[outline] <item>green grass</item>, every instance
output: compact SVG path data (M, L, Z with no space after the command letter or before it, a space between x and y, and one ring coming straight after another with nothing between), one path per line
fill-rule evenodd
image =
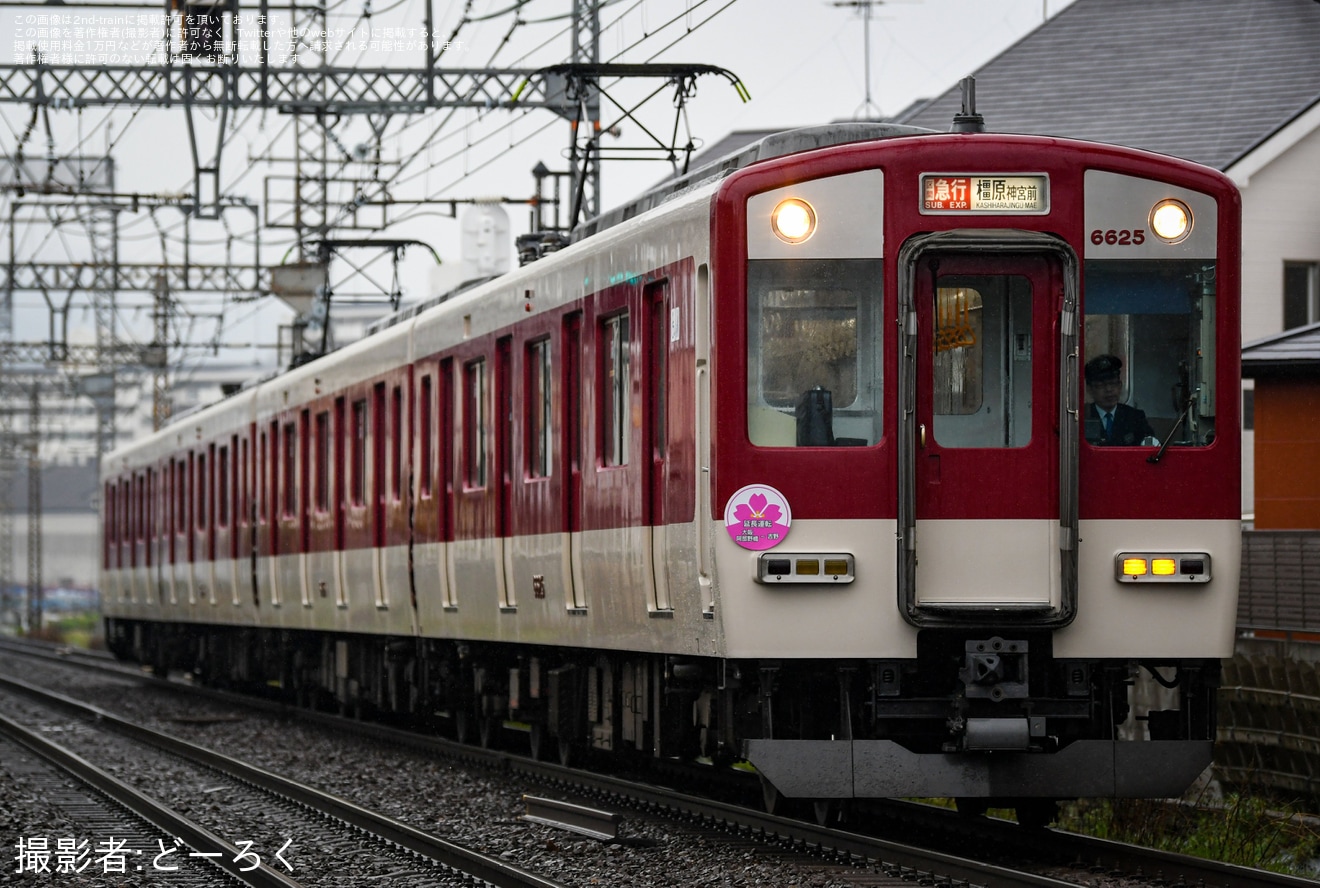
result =
M1320 824L1315 817L1302 816L1288 806L1278 807L1263 799L1231 794L1213 806L1173 803L1160 800L1084 800L1062 805L1056 826L1073 832L1255 868L1314 877L1316 860L1320 855Z
M49 620L39 631L31 634L33 638L89 649L104 649L101 616L95 612L83 613L73 613Z

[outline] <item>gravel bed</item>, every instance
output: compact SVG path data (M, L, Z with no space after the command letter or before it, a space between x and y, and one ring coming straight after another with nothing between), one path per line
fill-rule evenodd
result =
M568 832L520 820L523 794L554 795L524 780L403 749L381 747L365 739L197 699L191 699L126 683L23 661L21 668L29 680L179 737L317 787L441 837L506 860L570 886L637 886L643 888L721 888L725 886L775 886L779 888L847 888L856 884L847 875L865 876L867 868L846 872L823 861L818 864L731 837L728 841L696 829L626 813L626 836L644 841L608 845ZM300 856L299 880L316 871L315 851L299 848L301 836L294 836L294 849ZM0 669L14 674L15 661L0 657Z
M254 868L259 860L309 886L343 888L378 883L405 888L451 888L471 884L466 877L373 839L337 821L327 819L290 802L282 801L238 781L28 700L0 692L0 705L18 722L54 738L56 742L238 847L244 856L238 865ZM191 849L155 832L125 843L130 878L169 878L173 883L205 885L230 882L210 861L195 858ZM71 834L98 847L110 839L125 840L122 815L115 820L81 828ZM113 881L119 877L101 864L98 871ZM25 823L25 835L50 835L35 832ZM93 862L86 872L97 872L99 867ZM68 827L55 836L70 835Z
M556 792L526 780L410 750L380 746L364 738L200 699L191 699L110 677L102 678L24 662L24 667L44 686L93 703L128 718L330 792L441 837L503 859L569 886L645 886L651 888L718 888L725 886L773 886L781 888L848 888L860 884L878 884L875 868L838 866L825 861L813 861L754 842L627 812L625 835L639 841L608 845L568 832L522 821L522 794L556 796ZM1092 888L1137 888L1150 882L1049 866L1038 873ZM300 879L317 869L316 862L301 861ZM9 668L0 654L0 671Z

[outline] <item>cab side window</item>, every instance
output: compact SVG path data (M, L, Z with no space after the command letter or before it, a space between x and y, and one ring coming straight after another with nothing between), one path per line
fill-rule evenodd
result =
M1208 260L1088 260L1084 274L1083 387L1082 436L1094 446L1207 446L1215 438L1215 264Z

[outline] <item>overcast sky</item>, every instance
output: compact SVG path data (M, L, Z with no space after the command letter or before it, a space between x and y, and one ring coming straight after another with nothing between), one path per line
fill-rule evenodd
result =
M722 77L702 77L681 130L705 146L738 129L789 128L855 117L893 115L917 99L939 94L1063 9L1073 0L889 0L870 7L870 107L867 92L863 12L855 3L809 0L615 0L602 11L602 60L631 62L664 61L719 65L738 76L752 97L746 104ZM529 196L533 164L564 168L569 125L548 113L461 110L445 125L441 138L429 139L441 114L393 119L382 147L395 199L432 200L447 197ZM56 154L96 153L110 147L118 163L118 190L158 193L192 190L185 117L180 109L122 109L111 114L92 109L51 112ZM570 52L564 19L569 0L529 0L518 11L526 25L510 30L518 0L476 0L468 14L485 20L465 23L441 63L449 67L538 67L564 61ZM230 114L221 165L224 189L257 202L292 169L266 160L291 156L287 117L272 110ZM180 261L183 225L178 212L121 214L121 261ZM389 39L390 28L421 22L422 0L330 0L332 32ZM196 313L224 316L224 342L268 341L289 314L205 297L195 298ZM431 206L408 210L411 221L379 234L424 240L450 265L457 264L458 223ZM602 189L606 209L669 173L663 162L607 164ZM26 154L42 156L47 148L44 121L31 131L31 111L16 104L0 106L0 154L11 155L26 131ZM153 21L148 19L97 11L113 37L147 64L160 51L156 28L131 29ZM37 23L28 15L74 11L78 7L0 8L1 58L14 61ZM18 259L39 250L51 261L86 261L86 246L73 231L57 237L34 230L18 233ZM251 230L254 216L239 214L223 225L192 222L193 261L216 261L226 237ZM355 36L334 52L332 64L412 66L420 53L374 51ZM434 262L422 250L407 253L401 275L406 299L428 296ZM27 293L19 298L18 338L43 338L47 316L39 295ZM293 247L289 230L262 230L262 265L280 263ZM643 123L666 136L675 123L667 93L646 106ZM149 294L124 294L122 329L150 322ZM369 140L365 119L353 118L336 131L346 153ZM438 35L452 31L465 4L433 0ZM198 116L204 158L211 153L217 121ZM508 210L515 234L526 230L529 212L515 207ZM619 144L637 142L641 127L625 119ZM86 334L86 311L69 313L75 339ZM377 280L390 281L386 262L370 269ZM235 261L244 262L242 237L237 243ZM251 47L244 47L244 64L252 63ZM84 54L82 63L110 61ZM62 37L73 37L68 19Z

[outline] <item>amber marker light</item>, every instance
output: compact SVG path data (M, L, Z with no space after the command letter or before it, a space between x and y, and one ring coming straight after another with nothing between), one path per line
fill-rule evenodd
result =
M777 204L771 214L771 227L777 237L788 244L799 244L809 239L815 231L817 220L813 207L805 201L797 198L789 198Z
M1123 560L1123 572L1125 576L1143 576L1147 574L1148 570L1147 561L1142 558L1128 558Z
M1177 560L1169 558L1156 558L1151 560L1151 571L1153 575L1160 576L1174 576L1177 572Z
M1190 209L1179 200L1167 199L1157 203L1151 212L1150 219L1151 228L1158 237L1171 244L1180 242L1188 236L1191 230L1193 221Z
M828 559L824 561L824 571L826 575L833 576L844 576L850 573L850 565L848 561L843 559Z

